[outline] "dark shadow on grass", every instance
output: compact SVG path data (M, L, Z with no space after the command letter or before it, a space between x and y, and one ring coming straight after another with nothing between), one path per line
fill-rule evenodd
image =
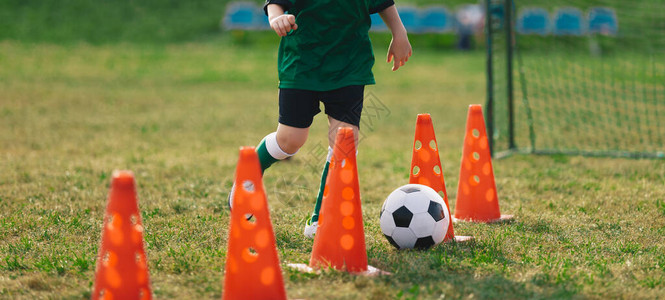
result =
M578 293L575 283L557 282L547 275L537 274L523 281L518 281L509 277L513 271L520 263L505 256L501 248L501 242L500 238L479 240L474 243L451 243L440 245L432 249L424 251L413 250L401 251L394 250L376 254L369 258L371 262L384 262L377 267L386 267L393 275L378 278L387 285L392 286L401 291L397 298L418 299L424 295L445 295L446 299L451 298L509 299L567 298L575 297Z

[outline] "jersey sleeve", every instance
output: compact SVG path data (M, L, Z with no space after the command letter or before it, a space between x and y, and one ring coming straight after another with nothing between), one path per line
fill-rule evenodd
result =
M369 8L369 13L371 14L378 13L395 4L393 0L368 0Z
M266 0L266 2L263 8L264 8L264 12L266 15L267 16L268 15L267 6L270 4L277 4L281 6L282 6L283 10L286 11L287 11L294 5L295 1L296 0Z

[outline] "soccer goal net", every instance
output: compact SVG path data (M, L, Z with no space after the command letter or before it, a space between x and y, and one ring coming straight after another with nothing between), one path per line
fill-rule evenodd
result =
M620 0L485 0L487 45L487 94L486 115L488 130L492 137L492 150L497 155L512 151L552 154L556 153L607 156L665 158L665 0L624 1Z

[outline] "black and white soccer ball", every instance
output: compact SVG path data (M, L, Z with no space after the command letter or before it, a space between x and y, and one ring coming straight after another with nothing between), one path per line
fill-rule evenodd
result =
M448 230L450 216L446 204L438 193L428 186L417 184L408 184L394 190L385 200L380 215L380 226L383 233L389 242L398 249L427 249L442 242Z

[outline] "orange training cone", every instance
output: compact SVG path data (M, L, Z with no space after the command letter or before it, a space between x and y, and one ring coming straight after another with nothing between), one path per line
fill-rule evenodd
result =
M417 117L416 127L409 183L426 185L441 194L450 215L450 210L443 173L439 156L437 143L430 114L419 114ZM452 217L449 221L448 231L443 242L454 240L461 242L474 239L469 236L455 236L452 219Z
M317 231L315 237L309 267L316 269L328 266L338 270L371 275L376 269L368 266L359 189L354 133L351 128L339 128L336 138L334 150L330 165L330 170L326 182Z
M96 266L94 290L91 299L152 299L150 283L143 242L143 228L138 208L134 177L133 173L129 171L114 171L102 230L102 239Z
M225 271L223 299L287 299L276 247L274 234L269 214L268 206L263 184L259 160L254 147L242 147L236 170L234 184L236 188L233 194L233 207L231 215ZM248 220L245 216L249 214L254 216Z
M513 215L501 215L498 200L489 147L489 142L486 132L481 105L470 105L469 109L461 163L461 167L454 218L461 220L486 223L511 220Z

